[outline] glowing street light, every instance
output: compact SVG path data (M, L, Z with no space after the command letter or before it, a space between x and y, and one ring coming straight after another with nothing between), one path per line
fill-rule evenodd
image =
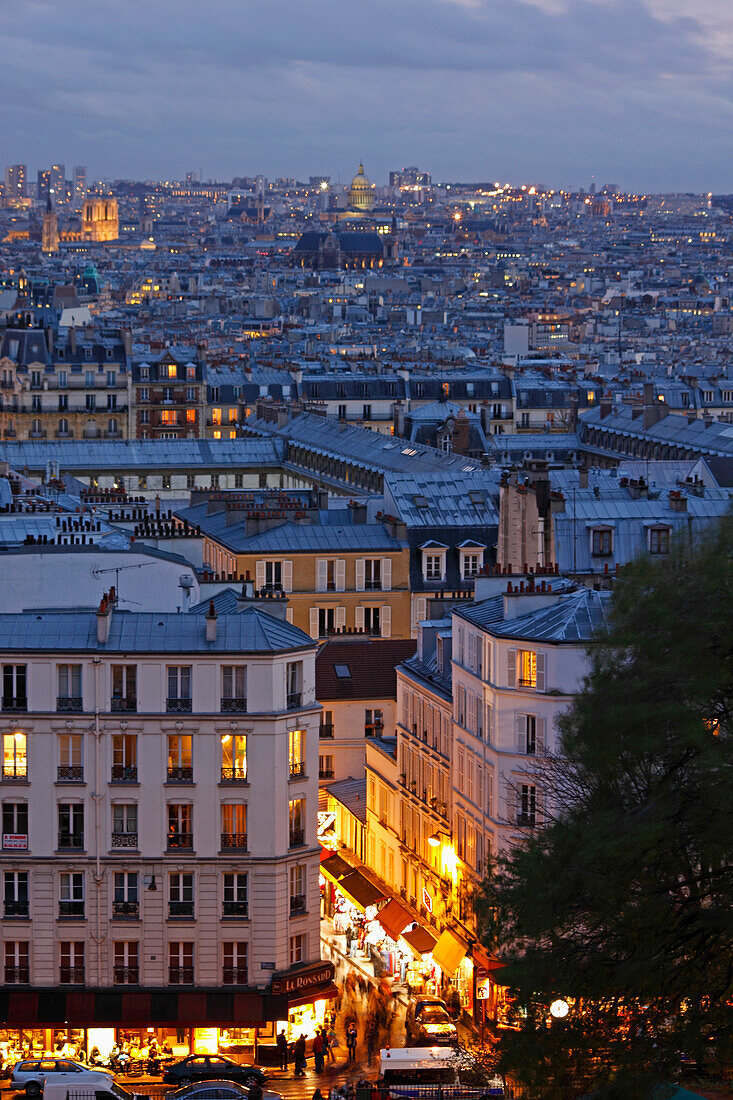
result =
M550 1013L553 1018L560 1019L567 1017L569 1010L569 1004L563 999L555 999L550 1006Z

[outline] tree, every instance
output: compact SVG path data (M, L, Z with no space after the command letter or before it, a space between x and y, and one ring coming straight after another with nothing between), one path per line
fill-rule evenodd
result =
M668 1080L679 1069L681 1051L696 1059L731 1042L733 899L731 872L733 825L731 718L733 710L733 520L728 516L703 540L676 542L664 559L641 558L622 573L613 592L610 631L590 647L590 672L577 699L560 721L560 755L544 763L544 779L554 807L545 826L494 864L477 903L488 945L510 961L506 972L517 1026L499 1041L500 1063L526 1080L539 1096L570 1098L598 1089L597 1096L651 1097L655 1081ZM553 1019L547 1008L554 998L565 998L571 1008L564 1020Z

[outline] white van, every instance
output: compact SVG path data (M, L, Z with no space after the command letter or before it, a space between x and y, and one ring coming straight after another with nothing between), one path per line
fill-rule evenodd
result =
M49 1075L43 1087L43 1100L136 1100L134 1095L116 1083L109 1075L101 1073L97 1074L86 1074L83 1080L71 1081L67 1078L54 1080L53 1075Z
M421 1087L428 1086L426 1093L434 1094L434 1086L446 1086L460 1089L465 1100L484 1100L489 1097L504 1097L504 1084L499 1076L477 1085L462 1079L462 1070L466 1077L475 1076L476 1065L470 1056L454 1049L436 1046L389 1049L380 1050L379 1076L394 1097L421 1098Z

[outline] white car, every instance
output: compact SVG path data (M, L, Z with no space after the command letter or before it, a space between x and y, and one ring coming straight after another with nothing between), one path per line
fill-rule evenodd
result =
M13 1067L10 1080L12 1086L16 1091L25 1090L27 1096L39 1096L46 1080L59 1081L72 1080L82 1085L84 1079L90 1076L98 1080L113 1080L113 1074L95 1068L91 1068L68 1059L54 1058L45 1058L34 1060L24 1060L16 1063Z

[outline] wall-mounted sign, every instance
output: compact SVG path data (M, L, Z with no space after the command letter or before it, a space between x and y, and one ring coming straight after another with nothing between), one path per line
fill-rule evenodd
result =
M24 834L2 834L2 845L3 849L14 850L27 850L28 846L28 837Z
M321 963L281 977L273 978L271 990L273 994L288 994L304 992L333 981L335 970L334 963Z
M261 962L260 966L261 970L276 970L276 965L274 961L270 962Z

